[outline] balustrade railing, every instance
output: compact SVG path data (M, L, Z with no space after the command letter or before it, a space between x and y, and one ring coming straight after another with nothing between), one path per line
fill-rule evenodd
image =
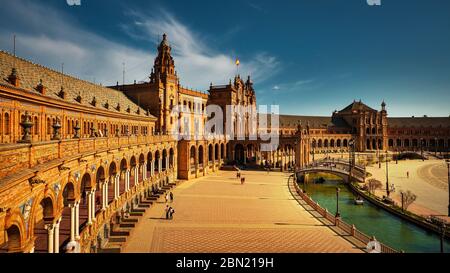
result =
M133 145L140 145L153 144L174 141L170 135L149 135L145 136L130 136L108 137L84 138L59 140L33 143L0 145L0 179L8 175L23 169L30 168L35 166L52 160L59 159L95 152L101 152L105 151ZM11 156L20 152L21 156Z
M356 227L345 222L340 219L339 217L337 218L325 209L321 207L318 203L313 200L301 190L298 184L294 180L293 182L294 188L300 197L311 207L323 217L334 224L345 232L357 239L366 245L371 241L371 237L367 235L356 229ZM380 243L381 247L381 253L399 253L396 250L384 244Z
M80 229L80 234L81 244L83 245L85 241L88 241L90 237L90 234L95 234L103 225L106 222L113 217L115 213L119 212L128 201L134 200L138 194L145 192L145 187L142 187L142 183L134 186L130 188L128 192L124 192L120 195L118 199L108 204L105 210L101 210L95 213L95 220L91 224L87 224ZM173 172L173 168L159 173L160 178L164 178L169 176ZM143 181L149 181L156 182L156 175L152 176L154 177L150 177ZM147 183L147 187L151 187Z

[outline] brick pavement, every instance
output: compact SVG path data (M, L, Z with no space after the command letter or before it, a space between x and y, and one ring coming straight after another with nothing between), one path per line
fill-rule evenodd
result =
M242 172L246 179L245 185L241 185L235 177L235 172L222 172L206 177L181 183L174 191L175 200L172 205L176 210L173 220L164 220L164 203L158 203L143 216L122 252L194 253L219 252L232 253L291 252L362 252L356 247L314 218L295 201L289 191L287 184L287 175L280 173L250 172Z

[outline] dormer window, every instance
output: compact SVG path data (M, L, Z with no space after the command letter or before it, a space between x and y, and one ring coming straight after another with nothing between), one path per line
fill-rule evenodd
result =
M61 89L58 94L59 97L63 99L65 99L65 94L64 87L61 87Z
M42 94L45 95L45 85L44 87L43 82L41 78L39 82L39 83L36 88L37 91Z

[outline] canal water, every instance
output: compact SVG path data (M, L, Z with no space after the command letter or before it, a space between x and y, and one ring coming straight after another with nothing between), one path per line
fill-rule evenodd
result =
M349 224L353 224L362 232L370 236L374 235L378 240L398 250L402 250L408 253L440 253L440 237L400 218L366 201L361 207L354 204L355 197L348 187L338 178L331 177L324 174L325 182L321 184L315 184L312 182L306 184L306 192L315 201L332 213L336 213L336 186L338 185L340 189L339 198L339 209L342 219ZM447 239L444 244L444 251L450 254L450 243ZM304 189L304 185L300 182L299 186Z

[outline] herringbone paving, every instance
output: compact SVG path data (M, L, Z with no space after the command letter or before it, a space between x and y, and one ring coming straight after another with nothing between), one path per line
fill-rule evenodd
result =
M246 178L246 182L243 186L235 177L235 172L221 172L202 178L181 183L173 192L175 199L174 204L169 204L175 208L174 220L165 220L164 203L158 203L145 214L133 233L123 251L128 252L189 253L195 252L206 253L231 253L291 252L361 252L359 249L314 218L295 201L287 188L287 175L280 173L271 173L250 171L242 173Z

